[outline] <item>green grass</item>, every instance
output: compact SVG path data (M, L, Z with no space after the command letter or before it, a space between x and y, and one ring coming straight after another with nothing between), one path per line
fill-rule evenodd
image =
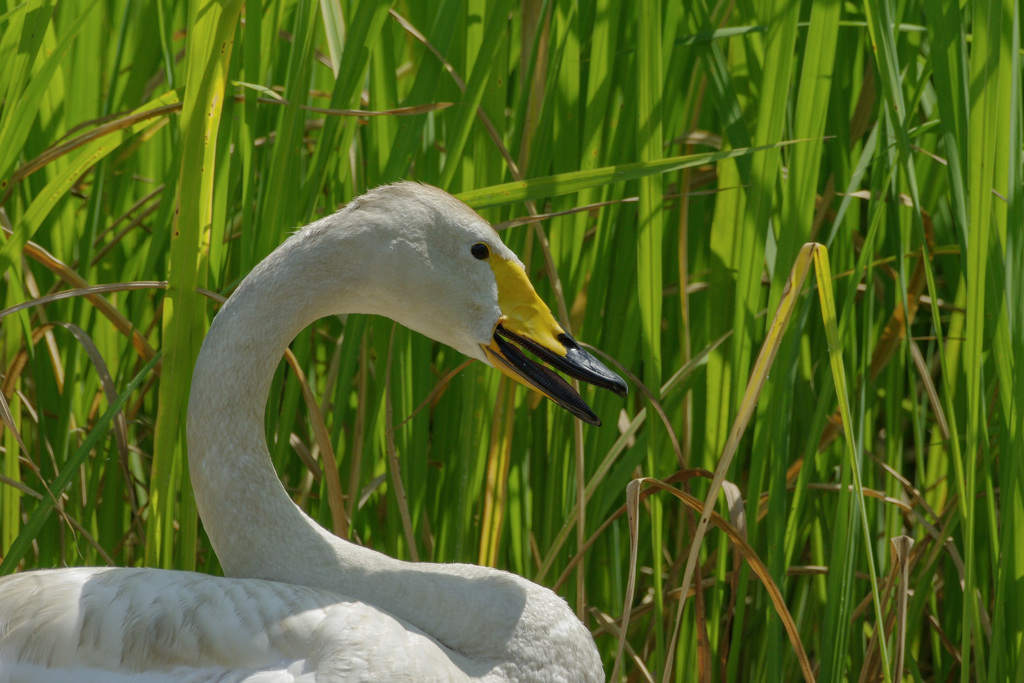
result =
M480 209L524 260L540 294L576 336L617 360L636 388L628 400L586 390L605 427L591 429L487 369L381 318L324 319L299 336L275 378L266 416L274 465L298 503L335 532L399 558L490 563L557 589L594 630L609 673L632 679L767 681L800 679L802 650L819 680L1003 681L1024 677L1024 419L1024 287L1024 128L1020 0L839 3L512 0L190 2L0 0L0 308L68 292L0 316L0 417L0 571L105 563L220 571L190 497L182 427L193 360L218 304L204 292L225 294L292 230L379 184L407 177L442 186ZM915 541L904 562L889 543L902 535ZM790 273L804 277L818 264L814 283L789 288Z

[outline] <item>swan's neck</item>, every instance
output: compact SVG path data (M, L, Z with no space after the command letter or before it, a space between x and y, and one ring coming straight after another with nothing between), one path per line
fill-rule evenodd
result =
M372 250L360 248L360 233L353 233L351 253L360 257L333 257L327 269L315 232L308 229L290 239L247 277L216 317L200 353L194 372L188 419L189 465L197 506L212 544L227 575L269 579L327 589L372 604L426 631L446 645L467 655L508 656L500 652L526 624L528 594L539 588L513 575L466 565L407 564L339 539L320 527L291 501L273 468L264 437L264 412L273 374L289 342L306 326L322 316L380 308L380 296L373 284L373 272L389 272L375 265Z
M315 319L330 314L337 295L329 301L324 287L316 285L317 270L308 241L294 236L246 277L218 314L204 342L195 367L188 414L189 467L199 513L226 574L290 581L295 572L314 566L325 566L328 534L293 504L274 471L264 438L264 416L271 380L286 348L298 332ZM336 272L359 276L358 272L342 266Z

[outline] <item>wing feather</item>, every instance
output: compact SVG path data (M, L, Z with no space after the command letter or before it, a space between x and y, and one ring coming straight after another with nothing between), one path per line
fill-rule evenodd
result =
M213 577L194 573L148 569L76 568L17 574L0 579L0 682L99 681L215 681L252 683L399 679L434 680L467 680L485 673L480 666L449 650L423 632L374 607L328 591L263 580Z

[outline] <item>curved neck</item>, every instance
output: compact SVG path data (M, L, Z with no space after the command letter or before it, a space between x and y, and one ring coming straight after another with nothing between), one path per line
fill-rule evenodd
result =
M331 312L324 289L304 280L312 272L303 261L309 253L294 236L245 278L215 318L198 357L193 375L188 415L189 468L198 510L213 546L227 575L284 580L293 559L323 550L325 532L291 502L273 467L264 438L264 413L273 374L292 338L312 321ZM324 558L313 558L313 564L321 564Z
M351 240L351 249L332 249L330 268L325 270L320 231L307 229L291 237L246 278L217 315L199 353L193 377L188 417L189 466L198 511L226 575L261 578L330 590L369 603L424 630L448 646L468 656L504 649L524 610L530 584L519 577L467 565L408 564L339 539L322 528L292 502L274 470L264 438L264 413L272 376L288 344L304 327L322 316L347 312L368 312L377 296L372 286L372 273L381 270L360 246L362 232L336 239ZM494 605L503 603L504 623L493 621ZM459 619L450 619L450 612L457 608Z

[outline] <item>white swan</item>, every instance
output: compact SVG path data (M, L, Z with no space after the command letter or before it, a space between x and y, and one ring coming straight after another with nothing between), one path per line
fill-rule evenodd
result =
M188 419L189 464L199 513L228 578L150 569L81 568L26 572L0 579L0 683L42 681L115 681L604 680L601 662L592 637L563 600L549 590L510 573L471 565L403 562L341 540L320 527L291 501L274 472L263 436L264 412L272 375L287 345L302 328L319 317L345 312L381 313L486 363L539 390L587 422L599 421L567 382L526 356L521 347L566 373L624 395L625 384L566 335L532 288L519 261L481 217L444 191L410 182L380 187L291 236L245 278L212 323L195 367Z

